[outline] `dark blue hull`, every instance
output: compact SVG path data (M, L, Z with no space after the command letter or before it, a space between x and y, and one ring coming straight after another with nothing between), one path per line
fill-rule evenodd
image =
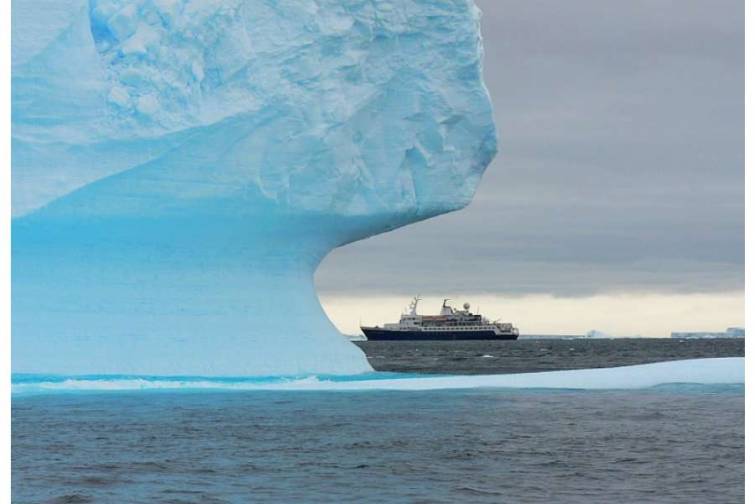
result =
M375 328L361 327L362 330L368 340L429 340L433 341L478 340L516 340L519 334L514 334L496 335L493 330L468 331L398 331Z

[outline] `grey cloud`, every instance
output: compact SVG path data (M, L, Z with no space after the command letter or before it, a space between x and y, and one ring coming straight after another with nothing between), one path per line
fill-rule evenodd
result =
M493 99L500 140L500 154L488 169L474 202L467 209L336 250L318 272L318 287L327 291L444 293L449 291L514 293L545 292L563 295L629 290L695 292L740 289L744 282L744 5L737 1L632 1L575 0L570 2L477 0L483 14L486 81Z

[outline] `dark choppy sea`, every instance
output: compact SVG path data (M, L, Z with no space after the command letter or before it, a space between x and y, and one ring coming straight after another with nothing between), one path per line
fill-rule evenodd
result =
M700 339L640 338L610 339L562 339L525 337L515 341L464 341L438 342L416 341L399 342L387 341L362 341L356 342L366 353L373 368L379 371L430 373L481 374L514 373L625 366L674 360L716 357L744 357L745 340L741 338Z
M693 385L675 384L636 390L578 391L571 390L485 389L413 391L158 391L141 391L15 394L12 402L12 495L15 503L60 502L218 503L277 502L632 502L727 503L744 501L744 387L740 385ZM519 353L528 370L556 369L553 356L575 354L575 342L594 357L573 357L569 362L635 363L688 357L692 347L704 357L743 355L743 340L676 343L676 348L658 340L550 341L546 357L539 342L515 342L508 350ZM471 348L426 344L416 360L421 371L473 373L475 361L508 360L502 347ZM406 348L381 347L384 371L406 370ZM514 364L501 362L484 372L505 372Z

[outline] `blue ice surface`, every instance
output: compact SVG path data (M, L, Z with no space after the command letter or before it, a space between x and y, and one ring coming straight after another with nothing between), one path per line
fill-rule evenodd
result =
M315 268L333 248L466 206L498 147L490 100L482 79L479 13L472 0L383 0L378 2L229 0L202 2L185 0L14 0L12 15L12 181L13 185L12 364L14 372L61 374L251 376L364 373L372 371L362 351L341 336L321 308L312 281Z

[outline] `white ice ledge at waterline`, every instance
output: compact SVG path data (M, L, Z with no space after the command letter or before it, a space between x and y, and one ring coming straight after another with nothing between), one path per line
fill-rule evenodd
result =
M620 367L496 375L407 377L366 379L362 377L335 380L314 376L294 379L286 378L264 380L224 379L193 379L162 377L146 378L101 378L97 379L71 378L61 381L49 381L13 383L13 394L68 392L110 392L144 390L174 390L241 391L264 390L295 391L365 391L376 390L419 391L490 388L531 389L602 390L641 389L668 384L690 384L707 385L744 383L744 358L739 357L682 360Z

